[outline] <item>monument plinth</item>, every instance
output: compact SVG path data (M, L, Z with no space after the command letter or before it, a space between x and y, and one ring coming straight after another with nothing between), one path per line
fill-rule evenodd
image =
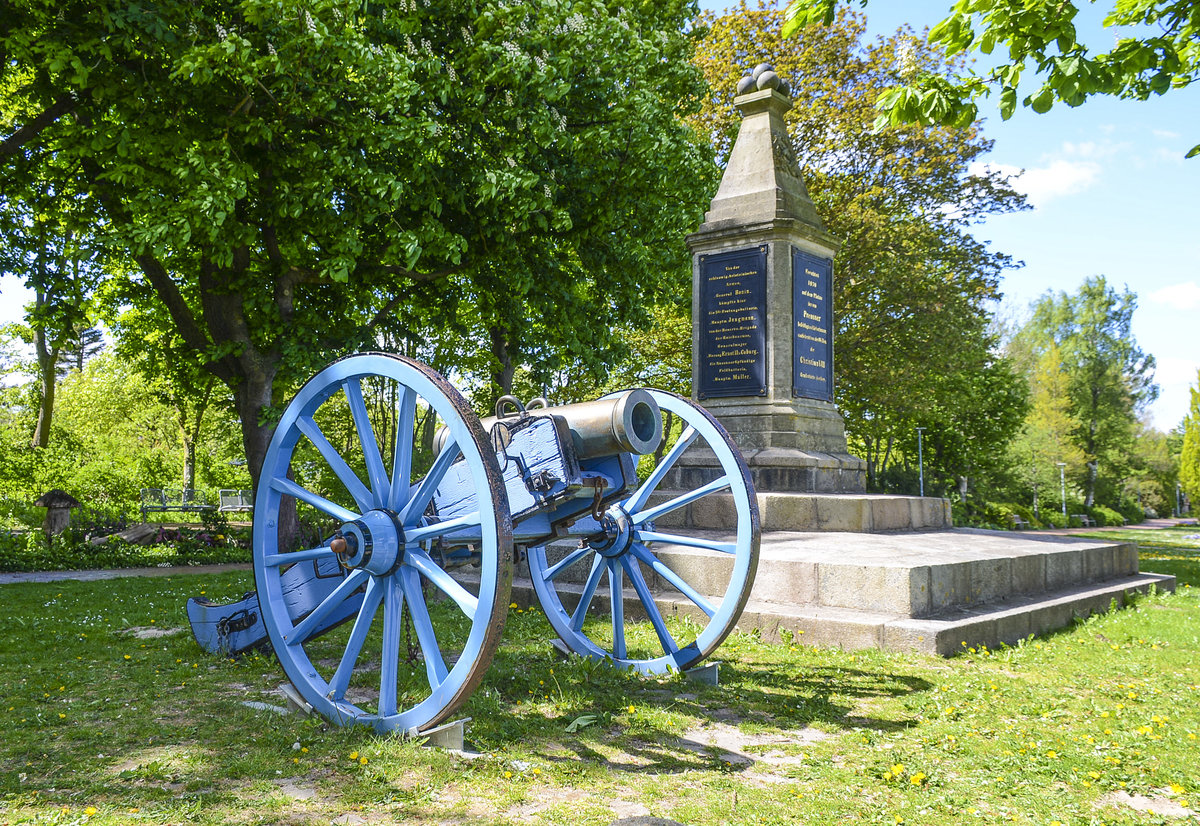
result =
M759 67L752 78L746 78L734 103L743 118L726 170L702 226L687 239L693 262L693 396L722 422L742 450L758 491L861 492L865 489L865 463L847 451L844 423L833 402L834 370L833 259L839 244L825 229L803 182L783 116L793 105L769 67ZM706 464L703 456L688 456L680 474L704 476Z

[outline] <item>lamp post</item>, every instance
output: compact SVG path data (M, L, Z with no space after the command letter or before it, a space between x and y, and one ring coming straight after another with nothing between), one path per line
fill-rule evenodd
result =
M1065 462L1058 462L1056 463L1060 470L1060 483L1061 493L1062 513L1065 518L1067 514L1065 502Z
M918 438L918 449L919 471L919 496L924 497L923 472L923 451L922 436L924 427L916 427Z

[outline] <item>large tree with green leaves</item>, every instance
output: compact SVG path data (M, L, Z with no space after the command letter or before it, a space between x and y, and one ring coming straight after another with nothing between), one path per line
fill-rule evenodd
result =
M760 61L769 61L794 90L795 105L785 116L808 190L829 231L843 242L835 262L836 400L855 451L867 460L870 485L881 486L891 465L910 461L915 488L916 427L927 427L939 476L945 480L974 475L1000 459L1003 453L978 447L1005 443L1024 415L1024 394L1013 371L997 356L989 329L991 301L997 298L1000 273L1011 261L971 237L970 225L985 216L1023 208L1023 200L1000 175L973 173L972 163L992 148L976 125L966 130L913 126L880 133L873 130L874 102L910 64L946 72L946 59L908 34L865 44L863 17L844 12L834 26L807 28L800 37L785 40L780 36L781 13L761 8L753 11L744 5L721 18L706 20L710 28L696 55L713 91L696 119L697 127L711 135L719 157L727 157L739 121L730 101L740 75Z
M1125 476L1139 424L1139 415L1158 395L1158 386L1153 382L1155 358L1141 350L1132 333L1132 316L1136 306L1136 295L1127 289L1117 292L1102 275L1086 279L1076 294L1048 293L1035 303L1032 317L1018 334L1014 346L1031 352L1033 360L1044 367L1047 360L1059 360L1066 405L1064 411L1069 420L1068 436L1084 462L1081 477L1076 477L1088 507L1094 504L1101 475L1115 487Z
M1190 388L1190 404L1188 413L1183 422L1183 434L1179 473L1179 482L1188 495L1192 502L1200 502L1200 372L1198 372L1196 386Z
M230 387L242 425L245 450L256 483L281 394L333 354L374 342L377 329L403 307L421 307L425 323L462 317L455 307L505 289L504 301L479 313L503 352L519 361L530 347L530 313L546 323L536 333L602 357L618 324L638 320L653 295L676 284L662 275L685 264L681 235L695 224L711 174L711 160L679 120L702 89L683 30L695 7L685 0L631 5L587 0L543 0L514 4L484 0L385 0L347 4L330 0L169 0L156 4L73 2L43 5L0 0L0 190L7 210L28 202L49 177L58 192L94 200L96 242L108 251L113 277L127 279L131 300L155 305L194 363ZM414 339L430 337L427 329L402 331Z
M997 93L1002 117L1006 119L1015 111L1022 90L1021 104L1042 114L1058 102L1077 107L1095 94L1142 100L1188 86L1200 76L1200 4L1194 0L1115 0L1102 23L1115 32L1107 51L1094 50L1078 38L1076 20L1083 4L1066 0L1051 3L1036 0L960 0L952 5L948 16L928 31L928 42L943 49L949 55L973 51L990 56L999 46L1007 52L1007 60L999 59L982 74L967 69L951 77L914 68L878 101L879 125L909 123L968 125L976 119L978 98ZM813 24L832 23L839 0L791 0L785 13L784 35L790 36ZM1188 158L1200 154L1199 144L1187 153Z

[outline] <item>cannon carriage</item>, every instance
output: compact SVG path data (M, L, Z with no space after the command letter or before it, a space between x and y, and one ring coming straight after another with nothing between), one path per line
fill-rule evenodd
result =
M734 628L753 585L760 538L757 508L748 470L728 434L706 411L678 395L651 389L630 390L590 402L557 407L502 398L493 417L481 421L445 377L419 362L400 356L370 353L341 358L311 378L285 410L265 457L254 511L253 550L255 590L238 603L223 606L192 599L187 606L197 640L209 650L232 653L269 642L299 695L326 718L344 724L367 724L381 731L423 732L448 720L479 684L500 642L518 561L553 629L570 652L650 674L693 668L713 652ZM293 551L280 552L281 513L294 506L328 523L327 539ZM732 517L733 529L716 533L691 527L686 515L710 496ZM326 431L339 415L352 421L353 439L337 448ZM696 577L679 559L709 558L718 574ZM683 455L704 455L704 473L678 474ZM380 399L388 400L386 416L372 415ZM646 618L635 630L625 621Z

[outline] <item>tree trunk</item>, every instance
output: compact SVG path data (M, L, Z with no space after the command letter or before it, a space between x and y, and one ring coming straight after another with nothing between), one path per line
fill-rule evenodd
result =
M194 409L194 418L189 424L186 405L182 401L176 405L176 410L179 421L184 451L182 489L195 489L196 450L204 417L214 383L216 378L209 378L202 394Z
M263 413L272 406L272 387L275 369L272 365L256 371L250 371L234 389L235 404L241 423L244 449L256 502L260 492L260 483L267 451L275 426L259 424ZM281 552L295 548L300 536L300 531L295 499L289 496L282 496L278 521L278 547Z
M48 342L44 328L35 321L34 338L35 350L38 367L40 396L37 422L32 440L32 446L44 448L48 447L52 425L57 376L57 363L61 347L56 343L52 344ZM39 288L36 292L36 305L40 309L47 299L44 292ZM39 281L45 283L45 262L39 254Z
M512 382L515 374L516 366L513 360L512 344L508 339L508 331L500 327L491 327L489 331L491 343L492 353L498 364L498 369L493 369L492 376L492 381L499 389L499 395L511 394Z
M1087 475L1087 485L1084 507L1089 509L1094 506L1095 494L1095 488L1098 475L1098 460L1092 460L1087 463L1088 474Z

